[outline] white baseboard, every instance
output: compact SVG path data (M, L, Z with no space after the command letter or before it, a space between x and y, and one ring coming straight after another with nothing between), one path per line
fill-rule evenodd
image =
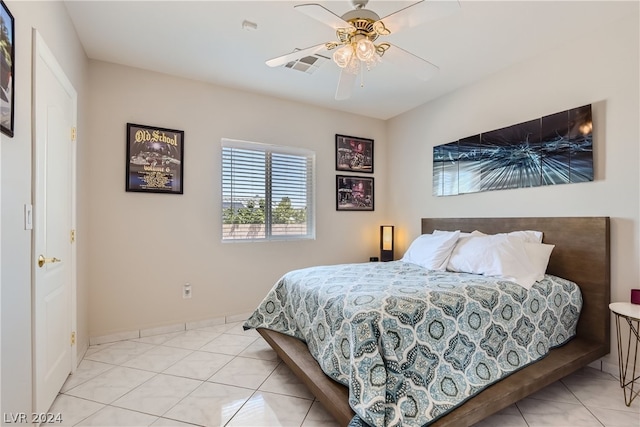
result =
M245 313L229 316L226 317L226 323L233 323L247 320L251 315L254 312L249 312L251 313Z
M111 334L95 337L90 337L89 342L90 346L104 344L124 340L140 338L140 330L134 331L129 331Z
M139 332L140 338L158 335L170 333L174 332L178 332L185 331L185 323L180 323L182 324L177 324L171 325L152 328L142 329Z
M197 321L191 322L186 322L186 328L187 330L203 328L228 323L224 317L219 317L221 318L216 318Z
M116 333L89 338L89 345L96 345L157 335L188 330L201 328L229 323L234 323L246 320L252 313L244 313L235 315L188 322L143 329Z
M590 367L601 371L609 374L615 377L619 377L620 372L617 363L611 363L604 359L600 359L593 362L588 365Z

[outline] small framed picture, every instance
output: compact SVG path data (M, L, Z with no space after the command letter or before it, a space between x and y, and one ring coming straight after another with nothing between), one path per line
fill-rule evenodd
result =
M14 36L14 18L5 4L2 0L0 0L0 131L10 137L14 136L14 83L15 71L14 67L15 59Z
M336 148L336 170L341 171L367 173L373 173L374 159L373 140L343 135L336 134L335 138Z
M336 177L336 210L341 211L374 211L374 177L365 177L338 175Z
M127 123L127 152L126 175L126 191L135 192L167 193L174 194L183 194L183 173L184 131Z

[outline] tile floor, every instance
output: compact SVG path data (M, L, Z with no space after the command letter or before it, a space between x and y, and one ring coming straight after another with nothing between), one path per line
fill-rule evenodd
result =
M243 331L241 322L92 346L88 350L76 373L67 380L50 411L62 414L62 426L267 426L322 426L333 427L337 425L323 408L280 360L255 330ZM640 397L629 408L624 405L622 392L617 378L591 368L587 368L560 381L481 422L475 427L526 427L543 426L572 427L577 426L640 427Z

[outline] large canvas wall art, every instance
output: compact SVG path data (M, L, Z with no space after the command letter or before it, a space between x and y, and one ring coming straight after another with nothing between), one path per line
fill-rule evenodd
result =
M593 130L591 105L587 105L508 127L464 138L450 143L437 146L433 148L433 196L445 196L496 190L593 181Z

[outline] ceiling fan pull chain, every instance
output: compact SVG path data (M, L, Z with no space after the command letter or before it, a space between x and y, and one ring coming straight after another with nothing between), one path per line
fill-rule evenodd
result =
M360 87L363 88L364 86L364 68L361 60L360 67L360 74L361 80Z

